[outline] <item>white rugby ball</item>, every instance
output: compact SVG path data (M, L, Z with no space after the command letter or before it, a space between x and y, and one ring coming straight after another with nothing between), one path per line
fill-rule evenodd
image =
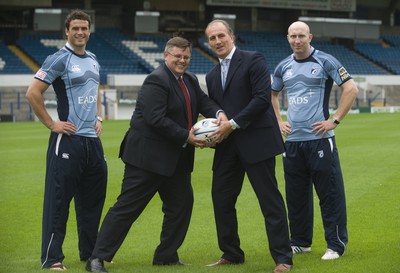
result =
M199 129L195 131L194 134L196 137L203 138L207 139L208 142L212 141L212 138L209 138L208 135L217 130L220 127L215 122L218 120L215 118L206 118L197 122L192 128Z

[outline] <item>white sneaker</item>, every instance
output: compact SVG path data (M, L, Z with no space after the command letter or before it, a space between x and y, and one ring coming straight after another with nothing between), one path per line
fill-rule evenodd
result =
M295 246L291 246L293 254L307 253L311 252L311 247L307 247Z
M323 260L329 260L338 259L340 257L339 253L335 251L328 248L326 251L326 253L320 258Z

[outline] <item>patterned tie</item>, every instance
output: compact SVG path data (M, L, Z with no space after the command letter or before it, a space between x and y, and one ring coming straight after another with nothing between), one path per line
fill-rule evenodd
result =
M225 59L221 61L221 79L223 90L225 87L226 79L228 72L229 65L230 59Z
M192 125L192 112L190 99L188 90L187 89L182 77L179 77L178 80L185 98L186 107L187 111L188 127L189 131L191 129Z

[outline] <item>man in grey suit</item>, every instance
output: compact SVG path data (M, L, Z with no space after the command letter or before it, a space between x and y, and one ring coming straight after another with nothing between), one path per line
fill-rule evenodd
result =
M161 65L147 76L138 95L137 104L130 122L130 127L121 144L120 156L125 164L125 169L121 192L116 203L108 212L102 224L92 256L87 262L86 269L92 272L107 272L103 261L111 261L125 238L132 224L140 215L157 191L163 203L162 208L164 217L160 239L160 243L154 252L153 265L184 265L179 259L177 251L183 242L187 232L191 216L194 198L191 183L191 173L193 169L195 147L206 147L206 140L195 137L192 126L197 120L199 113L206 117L218 117L218 121L227 120L226 115L221 111L220 107L203 92L195 75L186 71L189 64L191 52L191 45L186 39L179 37L174 37L167 42L164 52L165 64Z
M225 20L215 20L208 24L205 32L210 46L218 56L220 63L210 70L206 77L206 81L210 97L222 107L230 120L220 122L220 129L214 133L224 141L216 144L213 166L212 196L219 246L223 254L219 260L208 266L215 266L244 263L245 259L244 251L240 247L237 218L235 204L241 190L245 173L248 177L258 199L264 218L271 254L276 264L274 272L288 272L292 267L292 251L290 245L286 211L284 202L275 177L275 156L284 152L283 142L271 102L271 84L266 62L262 54L255 52L243 51L235 47L233 31Z

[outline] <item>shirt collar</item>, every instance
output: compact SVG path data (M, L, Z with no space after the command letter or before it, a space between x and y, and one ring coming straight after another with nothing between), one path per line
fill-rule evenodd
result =
M228 60L232 59L232 57L236 49L236 46L234 46L231 51L227 56L226 58L225 56L225 59L220 59L219 57L219 62L221 63L222 61L226 59L226 60Z
M71 50L72 51L74 51L74 49L69 42L66 42L65 47Z
M183 75L185 74L183 74L180 76L176 75L168 66L165 62L165 65L167 68L173 75L176 79L177 81L181 76L182 78L183 80Z

